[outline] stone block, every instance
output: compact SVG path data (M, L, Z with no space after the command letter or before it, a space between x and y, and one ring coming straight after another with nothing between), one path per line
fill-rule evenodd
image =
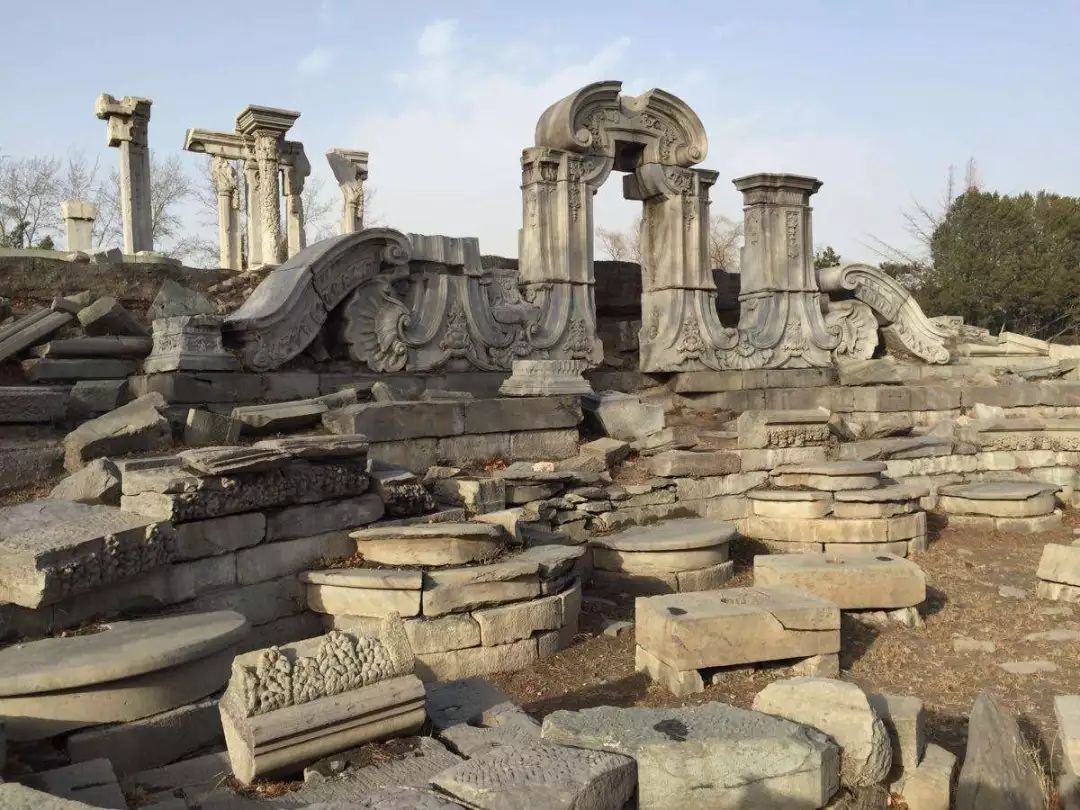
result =
M940 746L929 744L919 765L905 774L901 790L902 795L910 810L948 810L952 805L953 784L957 761L956 756Z
M1058 738L1061 744L1062 756L1066 771L1075 775L1080 773L1080 696L1072 695L1055 696L1054 702L1055 714L1058 725Z
M262 375L255 374L224 372L171 372L160 374L152 374L133 377L130 381L133 395L138 396L153 392L160 393L167 403L202 405L221 403L254 402L261 401L266 393Z
M439 502L464 507L469 514L481 514L499 511L505 509L507 501L507 483L501 479L487 478L448 478L434 481L433 491ZM514 500L515 504L522 501Z
M737 421L737 447L742 448L785 448L822 445L830 438L829 412L823 409L808 410L776 411L746 411L740 414Z
M462 432L473 434L482 433L510 432L574 427L583 419L577 397L567 396L545 396L541 397L521 397L479 400L464 403L464 428Z
M500 744L511 743L538 744L540 739L540 725L514 703L509 696L489 681L476 677L429 684L427 691L427 707L432 726L439 739L463 756L474 756Z
M603 391L582 397L582 407L587 417L606 435L613 438L631 442L657 432L665 427L665 419L662 405L643 404L637 396L613 391Z
M423 612L425 616L437 616L453 612L460 612L482 607L535 598L540 592L537 562L517 561L512 558L504 562L466 568L433 570L424 572Z
M355 549L368 561L384 565L460 565L496 556L504 547L504 537L497 526L485 523L439 523L427 525L385 526L362 529L351 534L356 543Z
M833 679L804 677L771 682L754 699L753 706L755 710L811 726L827 734L841 749L840 782L850 787L864 787L883 781L888 774L892 764L892 747L884 724L873 708L863 690L855 684Z
M898 766L907 774L911 773L923 759L926 747L925 714L922 701L916 697L891 695L871 692L868 697L871 706L884 725L891 741L893 766Z
M334 407L334 403L341 401L341 397L334 398L332 394L329 402L320 397L319 375L311 372L299 371L294 372L280 371L263 374L265 385L265 399L270 402L284 402L295 400L319 399L328 409ZM351 400L347 404L358 402L355 391L349 390L344 395L346 402L351 395Z
M259 435L294 432L319 425L323 415L328 412L327 405L314 399L237 407L232 410L231 416L242 423L244 433Z
M30 383L41 383L83 380L92 380L124 378L136 372L138 365L135 361L126 359L94 358L68 359L45 358L22 361L23 374Z
M188 522L176 526L176 560L190 560L219 555L256 545L264 540L266 529L266 518L260 513L246 513L205 520Z
M507 644L495 646L482 646L437 653L417 654L416 673L424 682L437 681L448 681L499 672L520 670L530 667L537 659L537 643L535 639L529 638Z
M832 512L833 501L831 493L809 490L762 489L749 491L746 496L750 501L753 514L766 518L803 520L824 517Z
M389 465L398 466L417 474L422 474L438 462L439 457L438 440L430 438L390 442L372 441L369 450L369 459Z
M676 479L677 496L679 501L705 499L744 493L759 486L768 480L768 471L756 470L751 472L745 472L722 476L689 478L680 478Z
M95 459L83 468L61 480L50 492L49 498L53 500L71 501L90 504L118 504L121 492L121 483L117 467L108 459Z
M67 597L131 578L170 562L175 556L175 539L171 527L146 517L125 512L110 506L85 504L58 500L40 500L0 508L0 599L30 608L55 603Z
M464 432L465 422L463 404L452 402L377 402L352 405L336 410L327 411L322 418L324 426L333 433L359 433L384 441L429 437L455 436Z
M284 540L359 528L377 521L383 516L384 508L382 499L375 493L367 493L358 497L300 505L268 513L266 517L266 541Z
M742 459L735 453L716 451L703 452L674 450L669 450L653 456L647 460L647 466L650 473L658 476L672 478L727 475L740 472Z
M630 447L627 442L609 437L604 437L585 443L580 446L580 454L588 456L593 456L603 459L604 467L610 467L622 461L629 455Z
M192 604L194 608L201 610L233 610L245 616L251 626L255 628L283 618L300 614L305 608L304 587L293 574L247 586L224 588L208 591L197 596Z
M441 464L465 465L484 464L494 459L505 459L510 457L511 434L503 433L489 433L487 434L469 434L445 437L436 440L436 460Z
M528 601L473 611L472 616L480 627L481 641L484 646L495 646L529 638L538 631L559 629L563 625L562 600L558 594Z
M509 448L507 458L512 461L527 460L559 460L572 458L577 454L579 437L577 428L517 432L509 435Z
M39 386L1 386L0 391L0 423L8 424L25 423L50 423L64 418L67 407L68 396L64 388Z
M785 586L813 594L835 604L843 610L860 609L891 609L919 605L926 599L925 575L915 563L890 554L854 552L839 559L822 554L757 555L754 559L754 585L764 587Z
M835 653L839 651L839 609L831 603L812 595L785 587L759 588L754 587L639 598L635 604L636 643L676 670L700 669Z
M483 810L579 808L593 810L621 810L634 794L636 783L636 763L628 757L607 752L554 745L520 745L509 744L499 746L437 774L431 782L445 793L469 806Z
M851 556L860 557L868 553L906 557L910 550L909 545L910 541L897 541L899 542L853 543L824 543L820 548L828 559L841 560Z
M306 586L307 602L310 609L329 615L359 617L385 617L395 613L408 617L420 615L422 579L422 572L409 570L345 568L304 572L298 577Z
M976 699L969 720L966 750L957 784L955 810L984 810L988 808L1043 808L1046 800L1041 771L1034 766L1025 740L1013 715L995 698L983 691Z
M832 462L801 464L786 464L774 468L771 475L774 484L779 487L802 487L825 491L834 491L872 489L879 486L881 474L886 471L886 464L878 461L842 461Z
M236 559L238 585L249 585L296 573L308 568L323 567L330 561L351 556L355 550L355 545L346 532L330 532L322 534L263 544L238 551Z
M1052 513L1056 505L1055 492L1057 487L1052 484L1012 481L948 485L939 491L938 508L949 514L966 514L1008 518L1041 516Z
M158 394L149 394L132 401L108 413L84 423L64 438L65 466L70 472L78 469L88 461L103 456L120 456L133 453L166 449L172 444L171 429L168 422L159 411L164 405L164 400Z
M802 810L823 807L838 789L839 752L822 732L792 722L715 702L674 709L598 707L575 712L562 710L551 713L544 720L542 734L545 742L617 753L634 758L638 771L638 806L643 810L665 810L672 807L701 808L781 807Z
M126 723L95 727L75 732L66 738L66 750L72 762L81 762L106 757L120 776L166 765L192 753L224 742L216 698L208 698L172 710Z
M1041 580L1068 585L1075 587L1080 587L1080 546L1053 544L1047 544L1044 548L1041 556L1036 575Z
M127 808L127 803L109 759L102 757L24 776L21 781L28 787L44 791L50 795L68 800L78 807Z
M439 618L423 618L405 622L405 629L414 653L418 655L445 652L481 646L481 627L471 614L449 614ZM419 600L419 590L417 596Z
M741 458L741 470L745 473L753 471L770 471L782 465L824 462L826 458L825 447L808 447L757 449L748 449L737 451Z
M101 297L88 306L78 311L78 319L85 334L91 336L111 335L148 337L150 333L125 309L113 297Z
M233 417L198 409L188 409L183 433L184 444L190 447L198 447L232 445L236 444L239 438L243 422Z

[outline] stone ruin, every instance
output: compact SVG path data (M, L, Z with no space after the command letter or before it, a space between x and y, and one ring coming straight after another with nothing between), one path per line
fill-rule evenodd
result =
M519 259L482 256L477 239L363 227L368 152L333 148L326 155L344 197L339 235L307 246L300 193L311 170L302 144L285 138L300 113L251 104L230 131L188 130L183 148L210 156L218 205L221 273L210 285L154 255L148 222L148 98L101 96L96 107L121 155L124 252L88 255L93 205L64 202L70 254L0 254L13 295L36 304L0 323L0 356L17 374L0 388L2 490L10 500L0 512L0 712L8 754L0 807L299 807L334 801L365 808L884 807L890 791L912 808L1043 807L1040 778L1017 760L1025 744L1015 718L988 693L972 707L965 760L927 739L923 699L857 687L843 665L853 623L916 632L932 620L922 560L942 523L986 533L1060 533L1064 511L1075 507L1080 459L1080 349L925 315L909 291L877 267L859 264L814 270L810 199L823 183L805 175L759 172L733 181L743 196L745 243L737 279L709 267L707 222L716 173L700 167L709 147L700 119L682 100L660 89L625 97L618 82L595 82L548 107L522 157ZM601 630L628 645L639 677L661 697L651 708L598 706L529 715L484 676L529 669L590 640L587 600L620 599L634 617ZM643 204L641 267L594 261L592 198L613 170L623 173L624 195ZM1049 542L1030 583L1048 603L1080 601L1080 551ZM1055 703L1063 750L1059 796L1079 803L1080 697L1060 694ZM660 704L724 686L749 669L786 676L758 689L751 706ZM21 261L46 277L47 297L17 273ZM250 793L286 782L282 795Z

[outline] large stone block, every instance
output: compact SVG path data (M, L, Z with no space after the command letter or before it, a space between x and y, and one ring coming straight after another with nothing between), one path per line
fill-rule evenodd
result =
M49 423L63 418L67 407L67 391L61 387L34 386L0 386L0 423Z
M355 545L346 532L331 532L323 534L270 543L265 543L239 551L236 556L237 580L239 585L249 585L295 573L314 566L319 567L337 559L348 557L354 553Z
M759 555L754 557L754 585L763 587L785 586L811 593L835 604L842 609L892 609L919 605L926 599L925 575L916 563L889 554L869 553L853 553L837 559L824 554L805 554Z
M230 416L243 424L242 432L258 435L293 432L316 426L328 410L325 404L314 399L235 407Z
M404 617L418 616L421 611L422 572L412 570L347 568L304 572L298 577L306 586L308 608L324 614L339 616L372 617L386 617L395 612Z
M1044 547L1036 574L1039 579L1044 581L1063 584L1075 587L1080 587L1080 546L1052 544L1048 544Z
M59 500L39 500L0 509L0 599L30 608L54 603L70 596L134 577L168 563L175 557L175 538L171 527L149 518L102 505L91 505Z
M613 391L604 391L582 397L582 407L585 413L604 434L610 437L627 441L635 441L665 428L665 419L662 405L643 404L637 396Z
M838 787L839 750L825 735L815 729L756 712L713 702L704 705L671 709L602 707L573 712L562 710L551 713L544 720L542 734L546 742L618 753L634 758L638 768L638 806L643 810L727 808L787 808L805 810L824 807Z
M1032 755L1014 717L997 699L984 692L976 698L969 721L966 750L957 785L955 810L1040 810L1047 805L1040 770L1031 759Z
M544 630L553 630L561 628L564 622L562 607L564 601L558 594L528 601L473 611L472 616L480 627L481 641L484 646L495 646L529 638L536 632Z
M830 437L829 412L823 409L797 411L746 411L738 416L738 448L784 448L823 445Z
M166 449L172 444L171 430L168 420L159 412L165 405L160 395L150 394L141 397L108 413L84 423L67 435L64 441L66 467L70 472L78 469L89 460L103 456L119 456L139 452Z
M577 428L542 430L517 432L509 434L509 449L507 458L512 461L529 460L558 460L569 459L577 455L579 437ZM441 440L446 443L452 440Z
M540 595L540 584L538 574L539 564L534 561L521 561L511 558L506 561L488 565L426 571L424 577L423 612L425 616L437 616L453 612L460 612L490 605L495 605L535 598Z
M481 646L436 653L417 654L416 673L423 681L447 681L499 672L520 670L532 666L538 656L536 639L529 638L507 644L494 646Z
M883 722L891 740L894 766L899 766L905 774L910 774L918 765L922 759L926 748L925 715L922 701L915 697L870 693L868 698L873 709Z
M350 534L357 541L356 549L366 560L384 565L459 565L491 557L503 549L504 537L497 526L485 523L439 523L426 525L382 526L363 529Z
M793 589L781 587L759 588L754 587L705 592L695 592L639 598L635 604L636 643L675 670L691 670L838 653L840 644L838 607L824 599Z
M375 522L383 516L384 508L382 499L374 493L368 493L357 497L296 506L269 513L266 519L266 540L276 541L357 528Z
M648 470L654 475L672 478L727 475L740 472L741 460L737 454L718 451L700 452L696 451L668 450L650 457L647 461Z
M352 405L336 410L327 411L322 417L324 426L333 433L359 433L381 441L391 441L414 438L452 436L463 433L465 425L463 404L451 402L376 402Z
M828 678L799 677L772 682L757 694L752 705L755 710L811 726L827 734L841 749L840 782L850 787L864 787L883 781L888 774L892 763L892 750L890 740L884 724L872 707L865 693L855 684Z
M577 398L570 396L553 396L549 397L521 397L479 400L464 403L464 433L475 433L512 432L530 430L541 430L574 427L582 420L582 412Z
M102 358L61 359L53 358L23 360L22 364L23 372L28 382L39 383L97 379L115 379L124 378L136 372L138 365L134 360Z

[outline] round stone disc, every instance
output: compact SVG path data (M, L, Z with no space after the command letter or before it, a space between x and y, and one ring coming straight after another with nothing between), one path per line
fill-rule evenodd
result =
M746 493L748 498L752 500L782 502L831 501L833 493L819 490L779 489L755 489Z
M926 496L929 492L929 488L923 485L917 485L913 483L898 483L872 489L860 490L846 490L833 493L834 500L842 502L869 503L879 503L909 501Z
M964 498L972 500L1026 500L1048 492L1055 492L1061 487L1051 483L1015 481L1004 481L1002 482L991 482L948 485L940 490L941 495Z
M27 695L113 681L168 668L213 654L235 643L248 632L247 618L233 610L187 614L146 620L113 622L103 625L103 630L84 635L46 639L10 646L0 651L0 696Z
M669 521L655 525L634 527L616 534L591 538L590 543L595 546L622 551L674 551L705 548L727 543L736 535L736 527L728 522L702 518L690 518Z

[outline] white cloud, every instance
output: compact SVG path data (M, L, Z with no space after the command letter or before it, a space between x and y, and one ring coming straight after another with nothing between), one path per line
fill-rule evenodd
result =
M417 50L420 57L424 59L437 59L444 58L451 52L456 36L458 25L457 21L453 19L446 19L429 23L422 31L417 42Z
M333 61L335 55L330 51L323 48L315 48L300 59L297 64L296 71L300 76L307 77L313 77L321 75L329 68Z

